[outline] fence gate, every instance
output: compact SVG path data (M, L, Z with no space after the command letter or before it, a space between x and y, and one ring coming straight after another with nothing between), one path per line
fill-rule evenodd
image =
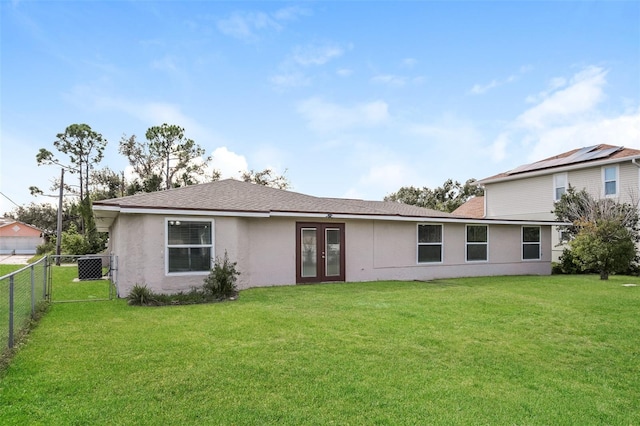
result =
M47 264L48 268L48 289L47 293L50 301L55 302L98 301L111 300L117 296L116 278L117 264L117 255L91 255L73 256L69 255L49 256Z

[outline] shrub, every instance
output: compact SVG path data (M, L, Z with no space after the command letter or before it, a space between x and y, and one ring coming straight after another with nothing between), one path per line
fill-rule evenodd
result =
M241 274L236 269L237 262L229 262L227 251L221 260L218 256L214 262L214 266L209 275L205 278L203 288L206 293L220 299L232 297L237 295L237 288L236 286L237 276Z
M127 298L129 305L146 306L153 306L158 304L158 297L146 285L142 285L136 284L132 289Z
M37 246L36 249L36 254L41 255L51 254L55 254L56 244L55 246L55 241L51 240L50 240L48 241L47 241L43 244Z
M84 236L78 233L78 231L74 224L72 224L69 229L69 230L62 233L61 247L62 253L66 254L75 255L82 255L86 254L90 252L90 246Z
M589 272L584 270L583 267L574 256L571 250L565 247L562 254L559 259L559 263L555 265L552 272L562 274L581 274Z

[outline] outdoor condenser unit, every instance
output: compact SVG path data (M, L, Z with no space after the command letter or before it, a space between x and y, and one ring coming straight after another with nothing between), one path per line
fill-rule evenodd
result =
M102 259L98 257L86 257L78 259L78 280L98 280L102 278Z

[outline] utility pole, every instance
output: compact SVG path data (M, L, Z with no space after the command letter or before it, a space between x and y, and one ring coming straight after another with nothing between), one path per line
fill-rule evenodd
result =
M61 173L59 195L59 199L57 217L57 223L56 246L56 265L60 266L61 245L62 223L63 196L64 186L64 168L61 168Z

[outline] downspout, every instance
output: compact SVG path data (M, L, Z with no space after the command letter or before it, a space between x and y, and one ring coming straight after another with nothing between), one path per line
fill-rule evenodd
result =
M631 161L632 164L636 166L639 170L638 181L638 187L640 190L640 165L636 160L636 158L632 158ZM637 203L636 202L636 207L640 207L640 195Z
M483 210L483 219L486 219L487 217L487 194L486 187L483 185L477 185L483 189L483 205L484 203Z

